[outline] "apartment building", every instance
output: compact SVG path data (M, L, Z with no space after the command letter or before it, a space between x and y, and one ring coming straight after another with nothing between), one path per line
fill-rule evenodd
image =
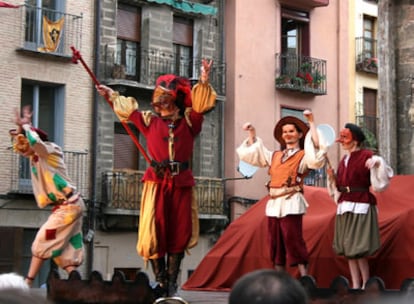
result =
M1 95L0 114L1 137L0 160L0 233L2 239L0 247L0 272L14 271L26 275L31 255L30 247L37 230L51 212L50 208L38 209L32 193L28 161L14 154L11 148L11 142L8 130L14 128L12 120L14 109L29 104L33 110L33 125L47 131L51 140L62 146L70 175L86 200L90 199L91 190L89 165L92 146L92 131L93 87L89 76L80 66L72 63L72 46L81 52L86 63L93 65L94 41L94 7L92 1L40 0L17 1L11 0L5 2L15 7L0 7L0 16L2 23L0 38L2 46L0 52L1 68L0 77ZM33 285L38 286L45 282L48 272L54 265L47 262ZM89 223L85 221L86 232Z

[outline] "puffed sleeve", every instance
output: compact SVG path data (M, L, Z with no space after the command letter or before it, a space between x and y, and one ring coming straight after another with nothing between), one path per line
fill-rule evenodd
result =
M310 132L308 132L305 138L304 146L305 154L303 162L308 168L313 169L317 169L321 168L325 165L326 161L327 146L326 141L323 136L319 130L317 130L319 139L319 148L315 147L313 142L312 137Z
M265 167L270 166L273 153L265 147L262 140L258 137L256 137L256 142L250 145L248 143L248 139L244 140L240 146L235 150L241 160L254 166L261 167Z
M192 89L192 107L194 111L200 113L204 113L211 109L215 107L216 99L217 94L216 93L214 89L208 82L204 83L203 84L200 80Z
M383 191L388 187L391 177L392 179L393 173L393 169L389 166L387 164L383 158L379 156L375 155L371 157L374 160L379 164L379 166L375 166L370 169L370 172L371 184L374 191L379 192Z
M126 97L121 95L117 92L114 92L110 97L110 101L113 105L113 109L115 113L122 122L124 122L128 121L128 119L132 112L136 111L138 108L138 104L137 100L133 97Z

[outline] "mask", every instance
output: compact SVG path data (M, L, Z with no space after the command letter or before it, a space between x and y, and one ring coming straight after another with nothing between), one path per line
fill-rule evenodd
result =
M342 144L350 144L353 140L352 132L349 129L345 128L340 131L339 138L336 139L336 142L338 142Z

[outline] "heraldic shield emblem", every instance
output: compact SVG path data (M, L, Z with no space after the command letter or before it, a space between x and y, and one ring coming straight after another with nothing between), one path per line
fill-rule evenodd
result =
M64 21L64 17L63 17L56 21L52 21L45 16L43 16L43 37L44 45L43 47L39 47L38 50L44 52L55 52L57 49L59 45L61 38L63 30Z

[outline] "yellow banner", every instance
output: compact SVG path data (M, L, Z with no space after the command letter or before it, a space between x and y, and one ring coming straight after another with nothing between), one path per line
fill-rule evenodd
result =
M43 16L43 33L44 47L42 47L38 48L39 51L48 52L55 52L59 45L60 40L63 28L64 21L64 17L56 21L52 21L50 20L45 16Z

